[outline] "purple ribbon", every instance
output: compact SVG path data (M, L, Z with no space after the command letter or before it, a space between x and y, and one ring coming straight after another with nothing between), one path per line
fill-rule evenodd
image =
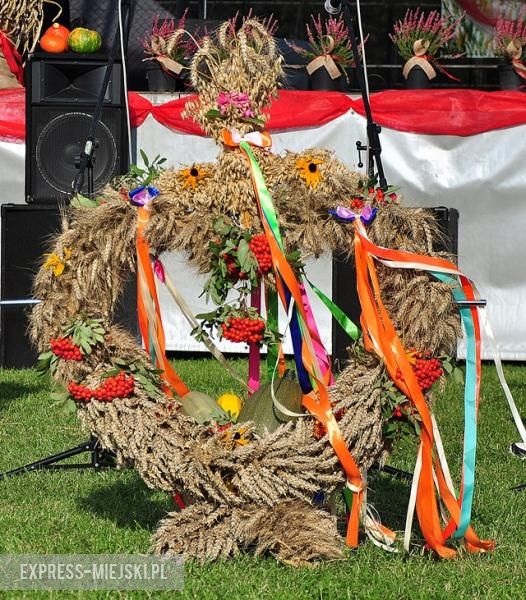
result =
M377 213L378 208L372 208L370 204L365 204L361 212L362 213L357 213L350 209L339 205L336 209L329 209L328 213L337 219L344 222L353 222L356 218L360 218L365 225L369 225L374 219Z
M156 188L152 186L141 186L129 192L128 195L131 204L139 207L148 206L154 198L160 194L160 191Z

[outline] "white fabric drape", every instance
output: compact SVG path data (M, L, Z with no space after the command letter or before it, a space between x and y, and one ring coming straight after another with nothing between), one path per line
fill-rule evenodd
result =
M526 125L466 137L434 136L404 133L383 127L381 136L383 163L389 183L400 186L406 206L452 206L459 210L459 261L462 271L474 280L482 295L488 302L488 312L503 358L507 360L526 360L526 321L521 312L526 305L525 265L526 261L526 205L523 197L526 191L526 174L523 157L526 147ZM350 110L344 115L319 128L273 133L274 151L279 153L287 149L296 151L311 147L324 147L330 149L351 168L357 168L356 140L365 141L365 119ZM182 134L169 130L149 116L137 132L137 145L151 157L159 154L168 158L169 164L179 165L215 160L218 150L211 140L197 136ZM17 144L0 143L0 182L3 202L24 203L24 146ZM202 289L203 279L188 266L182 255L165 256L166 265L179 288L196 313L206 310L203 299L198 297ZM160 289L161 304L166 325L167 348L171 350L203 350L189 335L189 327L166 293ZM309 265L308 272L313 282L330 295L332 274L330 256ZM331 322L328 314L313 297L313 303L323 339L330 351ZM239 344L223 343L220 349L239 352ZM490 358L489 347L485 344L484 358ZM465 352L460 345L460 357Z

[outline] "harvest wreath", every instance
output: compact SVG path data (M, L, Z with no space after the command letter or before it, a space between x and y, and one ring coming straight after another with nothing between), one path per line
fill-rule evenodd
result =
M43 300L32 312L31 337L42 352L40 365L64 385L84 424L105 448L115 450L119 462L135 468L149 486L177 495L180 510L167 514L154 536L153 551L163 554L184 554L202 560L233 556L246 547L293 564L342 556L342 541L333 516L315 500L344 488L349 508L348 545L357 546L360 522L377 543L391 549L394 535L372 517L366 502L366 471L384 458L398 437L408 431L419 433L421 442L413 492L420 525L428 546L444 558L457 552L445 542L452 536L465 539L468 549L483 552L493 544L480 541L469 526L471 481L465 478L463 497L455 496L443 456L429 402L431 385L451 365L438 357L453 353L461 327L454 298L472 298L472 286L448 259L432 251L439 232L431 211L400 207L396 193L374 189L324 149L278 155L269 152L271 137L263 130L266 108L275 95L282 64L272 38L258 20L248 19L236 31L229 22L203 41L191 65L192 83L199 93L198 100L187 105L186 112L221 146L217 162L164 171L158 159L121 180L95 200L76 198L63 218L63 230L35 279L35 296ZM229 394L217 403L203 393L189 390L166 359L155 277L167 286L199 336L228 370L232 368L214 345L209 330L250 346L250 393L243 407ZM329 251L355 256L364 341L335 382L310 309L301 258ZM209 277L205 291L218 308L196 321L162 264L162 252L186 251L190 262ZM136 269L138 281L138 314L145 350L111 321L127 271ZM278 300L288 312L298 381L284 373L279 349ZM352 339L360 332L334 304L313 286ZM260 386L259 349L262 342L269 344L269 382ZM475 343L478 321L469 307L461 315ZM441 527L435 482L440 500L449 511L450 521ZM260 312L262 293L266 295L267 319ZM475 457L463 457L469 467ZM469 410L476 410L476 393Z

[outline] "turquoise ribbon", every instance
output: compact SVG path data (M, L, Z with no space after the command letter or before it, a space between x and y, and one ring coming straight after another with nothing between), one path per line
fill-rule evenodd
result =
M477 336L474 322L470 307L459 307L461 319L465 329L467 342L466 365L466 374L464 394L465 419L464 428L463 461L463 478L464 482L461 509L461 517L457 529L452 537L456 539L463 538L470 524L471 519L475 480L476 453L477 439L477 408L476 404L477 376ZM441 281L454 286L452 292L456 301L463 301L467 299L463 289L458 284L457 280L441 273L432 272L433 276Z

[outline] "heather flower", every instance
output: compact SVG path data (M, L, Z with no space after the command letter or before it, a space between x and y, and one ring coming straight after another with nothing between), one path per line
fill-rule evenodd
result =
M494 43L494 50L496 55L511 58L513 57L514 49L518 50L526 45L526 5L520 11L516 19L509 19L499 16L496 23Z
M395 23L390 38L397 47L400 55L406 61L414 56L414 44L418 39L428 45L426 52L428 58L435 57L439 50L447 45L449 41L455 37L458 25L464 17L465 13L456 19L442 17L438 11L434 10L427 14L418 8L414 10L408 9L403 19Z
M318 13L317 17L311 14L311 19L312 23L307 25L307 37L310 45L309 49L303 48L291 43L287 43L295 52L312 60L319 56L330 55L336 65L341 72L345 75L345 68L355 65L353 53L348 30L342 15L337 18L330 17L323 22L321 17Z
M158 15L154 18L151 30L146 33L142 42L144 50L149 59L157 59L165 57L182 65L187 66L198 48L198 44L195 36L189 36L185 30L187 11L182 16L177 22L174 18L166 18L161 21Z

